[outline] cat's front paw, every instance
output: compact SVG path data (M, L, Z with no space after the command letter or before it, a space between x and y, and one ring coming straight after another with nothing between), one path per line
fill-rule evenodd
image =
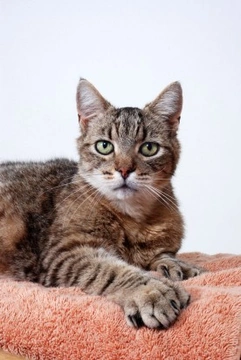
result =
M194 265L190 264L168 255L164 255L153 264L152 269L160 273L165 277L170 279L174 281L186 280L187 279L199 275L205 271L204 269Z
M168 328L177 318L181 310L187 306L190 300L190 296L180 284L174 283L166 279L161 280L153 279L149 279L146 284L140 285L137 289L126 294L125 295L123 306L127 322L131 326L138 328L144 325L150 328Z

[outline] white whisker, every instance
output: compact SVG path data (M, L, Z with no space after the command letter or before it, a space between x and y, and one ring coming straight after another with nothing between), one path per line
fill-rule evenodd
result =
M88 184L83 184L82 186L77 188L76 190L72 192L61 201L58 204L57 202L56 209L60 208L60 206L62 206L65 201L66 201L72 196L79 193L80 192L82 193L85 189L90 187L90 185Z
M145 184L145 189L147 189L152 196L153 196L163 205L167 207L170 211L175 212L177 211L177 205L169 198L168 198L164 192L150 185Z
M66 223L68 227L70 222L73 217L74 214L76 213L80 206L84 204L89 198L92 194L91 192L92 190L94 194L97 190L91 187L90 187L84 195L89 194L77 207L76 211L72 214L67 224L66 222L68 217L71 210L71 209L76 202L78 202L81 197L83 197L83 193L81 192L79 196L71 203L66 212L65 216L65 220L63 222L63 227L66 227Z

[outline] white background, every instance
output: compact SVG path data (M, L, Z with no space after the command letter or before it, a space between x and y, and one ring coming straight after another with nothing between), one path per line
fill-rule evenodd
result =
M174 182L186 223L186 236L182 251L199 251L212 254L220 252L241 253L241 173L240 169L241 139L241 0L181 0L166 1L162 0L83 1L79 0L0 0L1 72L0 107L0 160L13 160L46 159L58 156L77 158L74 139L79 135L75 105L75 91L79 76L83 76L92 82L108 100L117 106L142 106L153 99L170 82L180 79L184 90L184 107L179 135L183 146L182 158Z

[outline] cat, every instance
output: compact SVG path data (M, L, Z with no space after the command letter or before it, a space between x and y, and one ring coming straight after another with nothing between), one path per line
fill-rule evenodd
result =
M90 82L81 78L77 88L77 108L80 127L80 136L77 141L79 157L78 163L67 159L57 159L44 162L8 162L0 164L0 272L11 275L17 280L27 280L47 286L78 286L88 294L104 296L122 307L127 323L132 327L167 328L175 321L181 310L189 304L190 296L177 281L198 275L203 270L178 260L175 256L180 247L184 232L183 221L171 183L180 156L180 146L177 135L182 107L182 89L179 82L174 82L164 89L157 98L142 109L133 107L116 108L107 101ZM160 272L159 279L153 272Z

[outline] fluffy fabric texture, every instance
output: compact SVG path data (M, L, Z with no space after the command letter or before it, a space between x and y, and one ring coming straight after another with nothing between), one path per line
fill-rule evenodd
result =
M210 271L200 276L183 282L186 289L191 293L192 301L188 308L183 311L175 324L167 330L150 330L144 327L138 330L130 328L126 325L121 309L116 305L102 298L85 295L82 291L76 288L45 288L37 284L22 282L16 282L9 278L0 278L0 347L5 350L31 359L56 360L98 360L142 360L159 359L172 360L176 359L195 360L200 359L239 360L241 356L241 255L234 255L222 254L210 256L198 253L187 253L180 255L181 259L203 266Z

